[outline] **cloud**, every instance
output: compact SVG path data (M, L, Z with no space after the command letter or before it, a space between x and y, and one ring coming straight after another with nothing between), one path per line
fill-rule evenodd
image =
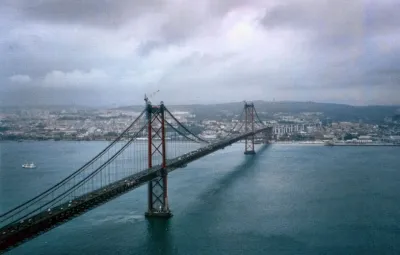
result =
M74 86L80 87L90 85L101 85L107 82L110 78L104 71L98 70L93 69L86 72L78 70L75 70L71 72L64 72L56 70L52 71L44 76L43 80L43 84L46 86L56 87L69 86L69 87Z
M6 0L6 4L11 8L17 9L21 16L27 18L46 22L47 21L65 24L81 24L101 27L114 28L129 22L132 18L136 18L144 13L157 11L164 6L165 1L159 0L122 0L118 1L104 0L72 0L68 1L58 0L43 0L39 1L35 0Z
M400 65L400 7L398 1L391 0L373 1L369 0L339 1L299 0L208 0L200 1L178 0L123 0L119 1L103 0L72 1L50 0L5 0L0 11L0 84L14 83L9 77L21 73L29 77L31 86L0 86L1 93L5 100L23 102L22 95L33 100L35 95L42 101L53 102L99 102L98 98L104 101L130 104L142 102L142 95L160 89L159 97L170 103L204 103L221 101L262 100L308 100L354 103L400 103L399 98L394 96L400 94L399 77L396 67Z
M400 31L400 18L397 14L400 9L400 2L392 0L384 0L379 2L367 0L356 0L352 1L340 0L334 1L288 0L282 2L267 10L264 17L260 22L268 29L295 29L300 31L309 35L312 42L311 47L322 47L323 50L332 49L344 49L352 46L356 46L361 50L366 50L368 40L383 35L397 35Z
M26 75L14 75L10 77L9 76L9 80L14 83L29 83L31 80L30 76Z

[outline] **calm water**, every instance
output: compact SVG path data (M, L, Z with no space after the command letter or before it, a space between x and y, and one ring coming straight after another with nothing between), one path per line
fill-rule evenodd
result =
M168 221L146 220L143 215L146 208L146 187L142 187L65 224L13 250L8 254L194 254L393 254L400 254L400 148L382 147L333 147L290 145L275 145L258 149L258 153L255 157L243 155L243 144L236 144L189 165L185 168L171 173L169 181L169 197L174 216ZM0 208L2 212L41 191L81 165L106 145L102 142L38 142L16 143L2 142L0 146ZM26 161L33 161L38 165L37 169L21 169L21 164Z

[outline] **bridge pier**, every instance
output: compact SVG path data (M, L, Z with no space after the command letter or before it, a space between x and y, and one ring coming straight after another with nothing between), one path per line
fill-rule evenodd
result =
M252 133L253 131L254 133L254 104L245 102L245 132L249 132L251 128ZM245 138L245 150L244 154L247 155L252 155L256 154L255 150L254 149L254 141L255 137L254 134Z
M148 208L144 215L147 217L151 217L168 218L172 217L172 213L169 208L168 199L168 173L166 169L166 161L165 124L164 105L162 101L160 106L153 106L148 101L147 106L148 130L148 166L150 170L154 165L158 165L161 163L162 167L161 172L156 178L148 182Z
M145 211L145 216L148 217L169 218L173 216L171 211L169 209L168 205L167 178L167 174L162 174L162 176L157 178L153 180L148 183L148 209L146 213ZM164 168L162 171L164 172Z
M249 151L245 151L244 154L247 155L255 155L256 154L255 150L247 150Z

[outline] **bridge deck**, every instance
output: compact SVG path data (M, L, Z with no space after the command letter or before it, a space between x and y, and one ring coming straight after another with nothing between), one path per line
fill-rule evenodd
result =
M136 188L161 175L162 170L162 166L157 166L147 169L106 186L83 195L56 207L54 207L49 210L41 212L23 221L17 222L7 225L0 229L0 253L17 246L66 222L94 208L103 204L108 201ZM211 144L207 146L185 154L172 160L167 160L167 171L171 172L178 168L184 167L187 164L241 140L247 137L267 130L269 128L264 128L256 131L243 134L218 142Z

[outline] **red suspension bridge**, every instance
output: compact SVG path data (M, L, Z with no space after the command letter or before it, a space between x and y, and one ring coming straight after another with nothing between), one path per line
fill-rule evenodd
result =
M169 206L168 195L168 173L187 166L187 164L241 140L245 141L244 154L255 154L254 146L255 140L263 140L266 144L272 134L272 127L264 124L259 117L253 103L245 103L243 110L233 128L229 130L225 136L212 143L193 133L174 116L163 103L156 106L147 101L145 110L113 141L104 149L80 168L47 190L14 208L0 215L0 254L52 229L96 207L144 184L148 183L148 207L145 213L146 217L163 217L168 218L172 216Z

